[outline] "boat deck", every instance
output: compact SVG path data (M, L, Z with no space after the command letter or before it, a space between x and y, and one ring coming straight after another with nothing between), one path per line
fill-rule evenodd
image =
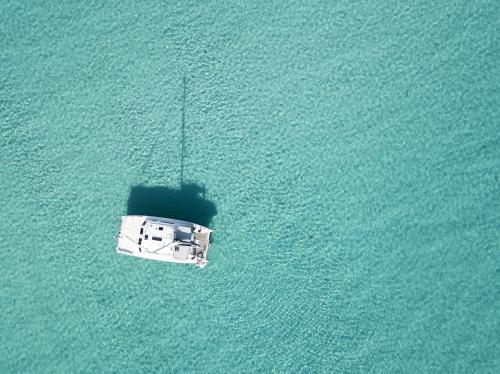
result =
M210 243L211 230L203 226L185 221L158 217L142 216L123 216L116 250L121 253L133 256L161 261L194 264L200 267L204 267L207 262L206 258Z
M209 242L209 233L205 232L195 232L194 235L194 239L198 241L198 243L204 252L205 252L208 246Z

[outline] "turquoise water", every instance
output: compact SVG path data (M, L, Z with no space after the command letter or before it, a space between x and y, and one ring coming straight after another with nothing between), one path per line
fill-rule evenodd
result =
M0 4L0 216L2 247L0 254L0 373L112 372L295 373L496 373L500 371L500 93L499 1L417 1L409 5L396 1L244 2L128 2L24 2L5 0ZM206 269L147 261L114 253L120 215L156 208L209 223L216 231Z

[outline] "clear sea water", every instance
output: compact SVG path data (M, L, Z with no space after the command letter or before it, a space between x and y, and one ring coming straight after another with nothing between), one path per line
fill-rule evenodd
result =
M0 310L0 373L191 373L500 373L500 1L485 1L243 1L144 1L1 1L0 6ZM114 253L120 215L152 211L195 219L216 229L206 269L141 260Z

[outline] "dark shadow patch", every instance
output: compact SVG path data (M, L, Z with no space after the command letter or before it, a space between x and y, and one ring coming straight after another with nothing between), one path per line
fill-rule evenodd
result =
M200 224L208 227L217 212L216 206L213 202L206 199L206 187L193 183L182 184L180 188L171 188L167 187L138 185L131 188L127 209L127 215L144 215L178 219Z

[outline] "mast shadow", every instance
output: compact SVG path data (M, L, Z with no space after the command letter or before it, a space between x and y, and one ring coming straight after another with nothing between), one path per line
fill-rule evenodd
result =
M206 198L206 187L196 183L185 183L184 179L186 151L186 115L187 93L187 79L185 75L182 80L181 123L181 143L180 188L174 188L159 186L154 186L136 185L131 187L130 193L127 206L127 215L144 215L178 219L200 224L207 227L209 226L213 218L218 213L214 203Z
M143 215L154 216L178 219L200 224L207 227L209 226L213 218L218 213L214 203L206 198L206 187L193 183L183 184L179 188L173 188L158 186L148 186L140 185L132 186L129 197L127 207L127 215Z

